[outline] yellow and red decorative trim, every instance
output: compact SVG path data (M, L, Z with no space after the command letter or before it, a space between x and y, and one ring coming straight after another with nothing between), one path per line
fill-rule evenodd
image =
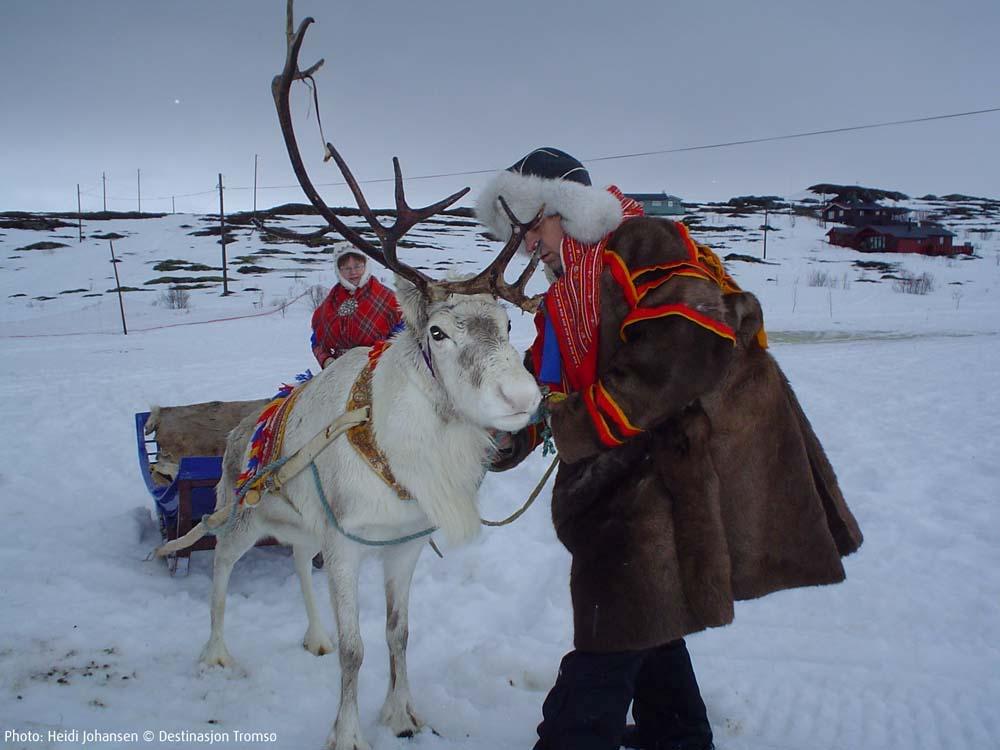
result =
M681 222L676 222L674 225L677 229L688 253L689 259L693 262L697 262L699 258L698 246L690 236L687 226Z
M710 273L700 266L694 264L690 264L685 262L656 279L637 286L637 294L640 301L651 291L664 283L677 276L697 278L715 283L715 279Z
M599 439L601 443L608 447L614 447L622 444L624 442L615 436L597 406L594 395L595 386L591 385L583 390L581 393L584 404L589 414L594 425Z
M623 341L627 340L625 332L627 326L641 321L671 316L681 316L714 333L735 343L736 339L733 329L727 325L693 309L683 304L669 304L661 306L635 309L625 317L620 330L620 335Z
M646 274L661 271L671 271L675 269L686 267L692 267L701 268L696 262L691 260L681 260L668 263L642 267L631 273L631 277L634 282Z
M603 253L603 260L615 280L621 288L630 307L635 307L638 303L640 298L637 292L631 275L627 266L624 261L618 254L613 251L605 249Z
M594 386L595 403L602 411L608 417L613 421L619 433L625 438L631 438L640 434L642 430L631 423L621 408L599 380Z
M380 358L386 349L390 346L391 342L390 340L380 340L372 346L368 354L368 363L372 370L374 370Z

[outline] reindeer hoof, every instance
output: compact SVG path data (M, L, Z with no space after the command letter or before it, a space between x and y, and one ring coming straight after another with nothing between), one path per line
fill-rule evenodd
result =
M380 721L385 725L399 738L412 738L424 728L425 724L408 704L387 701L380 714Z
M321 627L314 629L311 627L306 630L303 640L303 646L307 651L316 656L320 656L335 652L335 647L330 639Z
M324 637L316 639L311 639L307 636L303 642L303 647L310 653L316 656L321 656L333 653L336 649L328 637Z
M441 737L440 733L435 729L428 725L423 725L421 729L415 730L405 730L395 735L398 738L412 739L418 733L426 729L430 731L435 737Z
M229 653L224 643L215 643L209 642L204 648L201 654L199 661L202 666L208 668L215 667L232 668L236 663Z
M219 667L229 669L235 666L235 661L228 655L219 656L210 658L203 658L198 661L203 668L210 668Z

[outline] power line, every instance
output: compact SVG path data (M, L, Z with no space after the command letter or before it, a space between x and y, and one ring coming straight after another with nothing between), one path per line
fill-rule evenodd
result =
M736 140L715 143L592 157L580 159L585 163L590 163L725 148L857 131L914 124L1000 112L1000 106L969 111L840 127L771 136ZM491 168L419 175L406 177L405 181L427 180L447 177L470 176L495 173L499 168ZM148 198L146 200L162 200L191 197L213 194L215 189L197 192ZM301 186L297 183L288 185L258 185L256 190L278 190L297 189ZM359 184L393 183L395 178L373 178L358 181ZM314 183L318 187L342 187L348 184L344 181ZM226 190L251 190L250 186L228 186ZM108 200L131 201L135 197L119 198L108 196Z
M752 139L739 140L712 144L608 156L583 159L584 162L591 162L684 152L703 150L784 140L861 130L887 127L963 117L1000 111L1000 107L956 113L844 127Z
M1000 112L1000 106L972 111L842 127L750 139L744 139L717 143L594 157L581 159L582 162L596 162L721 148L847 132L927 122L931 121L964 117L988 113ZM421 180L460 176L469 176L494 173L499 169L495 168L411 176L404 179L409 180ZM357 181L362 184L369 184L393 182L395 178L377 178ZM297 184L287 186L258 186L258 189L284 189L300 187ZM317 186L345 186L345 181L326 183L316 183Z

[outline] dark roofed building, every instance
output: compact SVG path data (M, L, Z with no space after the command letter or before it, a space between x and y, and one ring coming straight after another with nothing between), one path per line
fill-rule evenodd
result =
M685 213L681 198L661 192L659 193L627 193L626 196L642 204L645 214L649 216L678 215Z
M835 199L824 206L822 213L823 221L846 224L859 227L870 224L888 224L898 220L908 212L907 208L884 206L878 203L855 200L849 200Z

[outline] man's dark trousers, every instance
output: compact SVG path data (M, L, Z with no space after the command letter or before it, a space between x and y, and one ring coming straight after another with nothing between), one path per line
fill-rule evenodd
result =
M539 739L534 750L619 750L625 726L625 719L630 701L642 748L649 750L700 750L711 747L712 733L685 643L680 639L649 650L601 653L572 651L563 658L557 680L543 704L543 720L538 729Z

